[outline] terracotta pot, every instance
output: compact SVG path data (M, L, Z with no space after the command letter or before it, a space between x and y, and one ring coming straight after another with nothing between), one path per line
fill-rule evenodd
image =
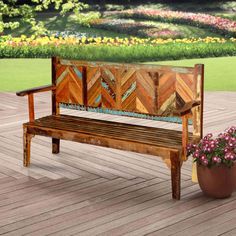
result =
M236 188L236 163L233 167L229 168L225 166L215 166L211 168L206 167L201 165L197 165L197 172L198 180L200 187L204 194L210 197L219 198L225 198L230 197L232 193Z
M234 177L235 189L236 192L236 162L233 167L234 171L233 169L233 174L234 176L233 179Z

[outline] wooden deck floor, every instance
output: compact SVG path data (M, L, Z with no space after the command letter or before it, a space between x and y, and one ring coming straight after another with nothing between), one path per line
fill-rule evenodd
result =
M182 198L179 202L171 200L170 174L168 169L160 158L77 143L62 141L60 155L51 155L51 140L44 137L34 137L32 144L32 163L29 169L22 167L22 123L28 119L26 98L20 98L11 93L0 93L0 234L13 235L50 235L130 235L180 235L236 235L236 191L231 198L220 200L214 200L203 196L197 184L191 183L191 161L185 162L182 171ZM229 93L214 92L205 94L205 119L204 132L219 132L231 125L235 125L236 117L236 93ZM50 95L45 93L36 96L36 109L38 117L50 113ZM124 122L155 126L157 122L127 118L90 113L89 115L103 119L111 119ZM88 113L81 112L80 115L88 116ZM64 113L73 113L73 111L64 111ZM169 124L162 125L168 128Z

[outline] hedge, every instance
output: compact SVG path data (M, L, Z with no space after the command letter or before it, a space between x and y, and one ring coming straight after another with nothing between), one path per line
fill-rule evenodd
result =
M186 43L171 43L156 45L128 45L130 46L123 45L119 46L97 45L61 45L57 46L53 45L19 46L0 46L0 58L48 58L52 56L59 56L65 58L71 58L84 60L103 61L130 62L158 61L197 58L217 57L226 56L236 56L236 43L228 41L224 43L196 43L192 44Z

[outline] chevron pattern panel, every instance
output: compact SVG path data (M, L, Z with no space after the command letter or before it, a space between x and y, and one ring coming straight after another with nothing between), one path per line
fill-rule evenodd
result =
M104 66L102 67L87 67L87 84L88 106L105 108L112 109L119 109L124 111L144 113L155 114L156 109L157 105L156 106L157 83L158 77L157 73L150 73L144 70L137 70L134 68L120 67L120 68L108 66Z
M93 107L101 107L102 101L101 93L102 89L101 82L101 73L99 68L97 67L91 67L90 69L88 66L86 71L87 73L87 82L86 80L87 86L87 105Z
M196 98L196 81L194 81L194 75L189 73L176 73L168 72L170 73L163 72L161 74L160 72L159 83L158 95L159 115L161 115L170 116L173 109L180 108L184 106L187 103L191 101Z
M117 69L104 67L105 68L95 67L87 67L87 105L91 107L113 108L116 108L116 77Z
M135 68L119 67L121 68L106 66L101 67L87 67L87 98L88 102L87 105L93 107L99 107L111 109L119 109L125 111L137 112L142 113L155 114L157 108L156 99L157 94L158 74L156 73L151 73L144 70L136 70Z
M130 111L135 112L136 110L136 96L137 92L136 90L137 86L136 75L136 70L133 68L125 68L121 69L119 80L119 84L120 88L117 89L120 90L120 106L122 110L126 111Z
M105 67L100 69L101 73L101 88L102 106L104 108L116 108L116 99L117 87L117 83L118 69L110 67Z
M159 75L158 97L158 114L161 115L166 116L170 116L173 109L176 108L176 84L175 73L171 72L166 72L162 71Z
M83 105L92 108L109 109L137 113L162 116L172 116L173 109L180 108L194 99L201 100L200 92L200 86L201 80L195 72L194 68L161 66L118 64L103 63L63 60L57 63L56 68L57 102L62 103ZM84 67L86 69L84 74L82 73ZM202 112L195 109L197 113Z
M157 114L158 110L158 99L157 101L158 95L159 74L157 71L148 71L141 69L137 71L137 82L136 103L136 112L142 113L153 114Z
M195 100L196 89L196 85L194 79L193 74L185 74L177 73L176 76L176 102L177 107L181 107L186 103L192 101L194 98Z
M82 67L74 66L69 66L58 64L57 63L56 70L56 82L57 88L56 92L57 102L60 103L73 103L83 105L84 103L83 99L84 95L83 90Z

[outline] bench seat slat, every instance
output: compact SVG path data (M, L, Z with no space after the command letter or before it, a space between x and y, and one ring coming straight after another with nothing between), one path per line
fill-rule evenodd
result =
M121 123L101 120L85 118L66 115L52 115L38 119L33 122L26 123L25 125L30 127L45 128L51 129L55 131L61 132L62 131L83 133L98 137L100 136L115 139L125 140L135 142L163 147L176 149L181 151L182 145L182 132L180 131L171 130L159 128L148 127ZM193 137L190 133L190 139Z

